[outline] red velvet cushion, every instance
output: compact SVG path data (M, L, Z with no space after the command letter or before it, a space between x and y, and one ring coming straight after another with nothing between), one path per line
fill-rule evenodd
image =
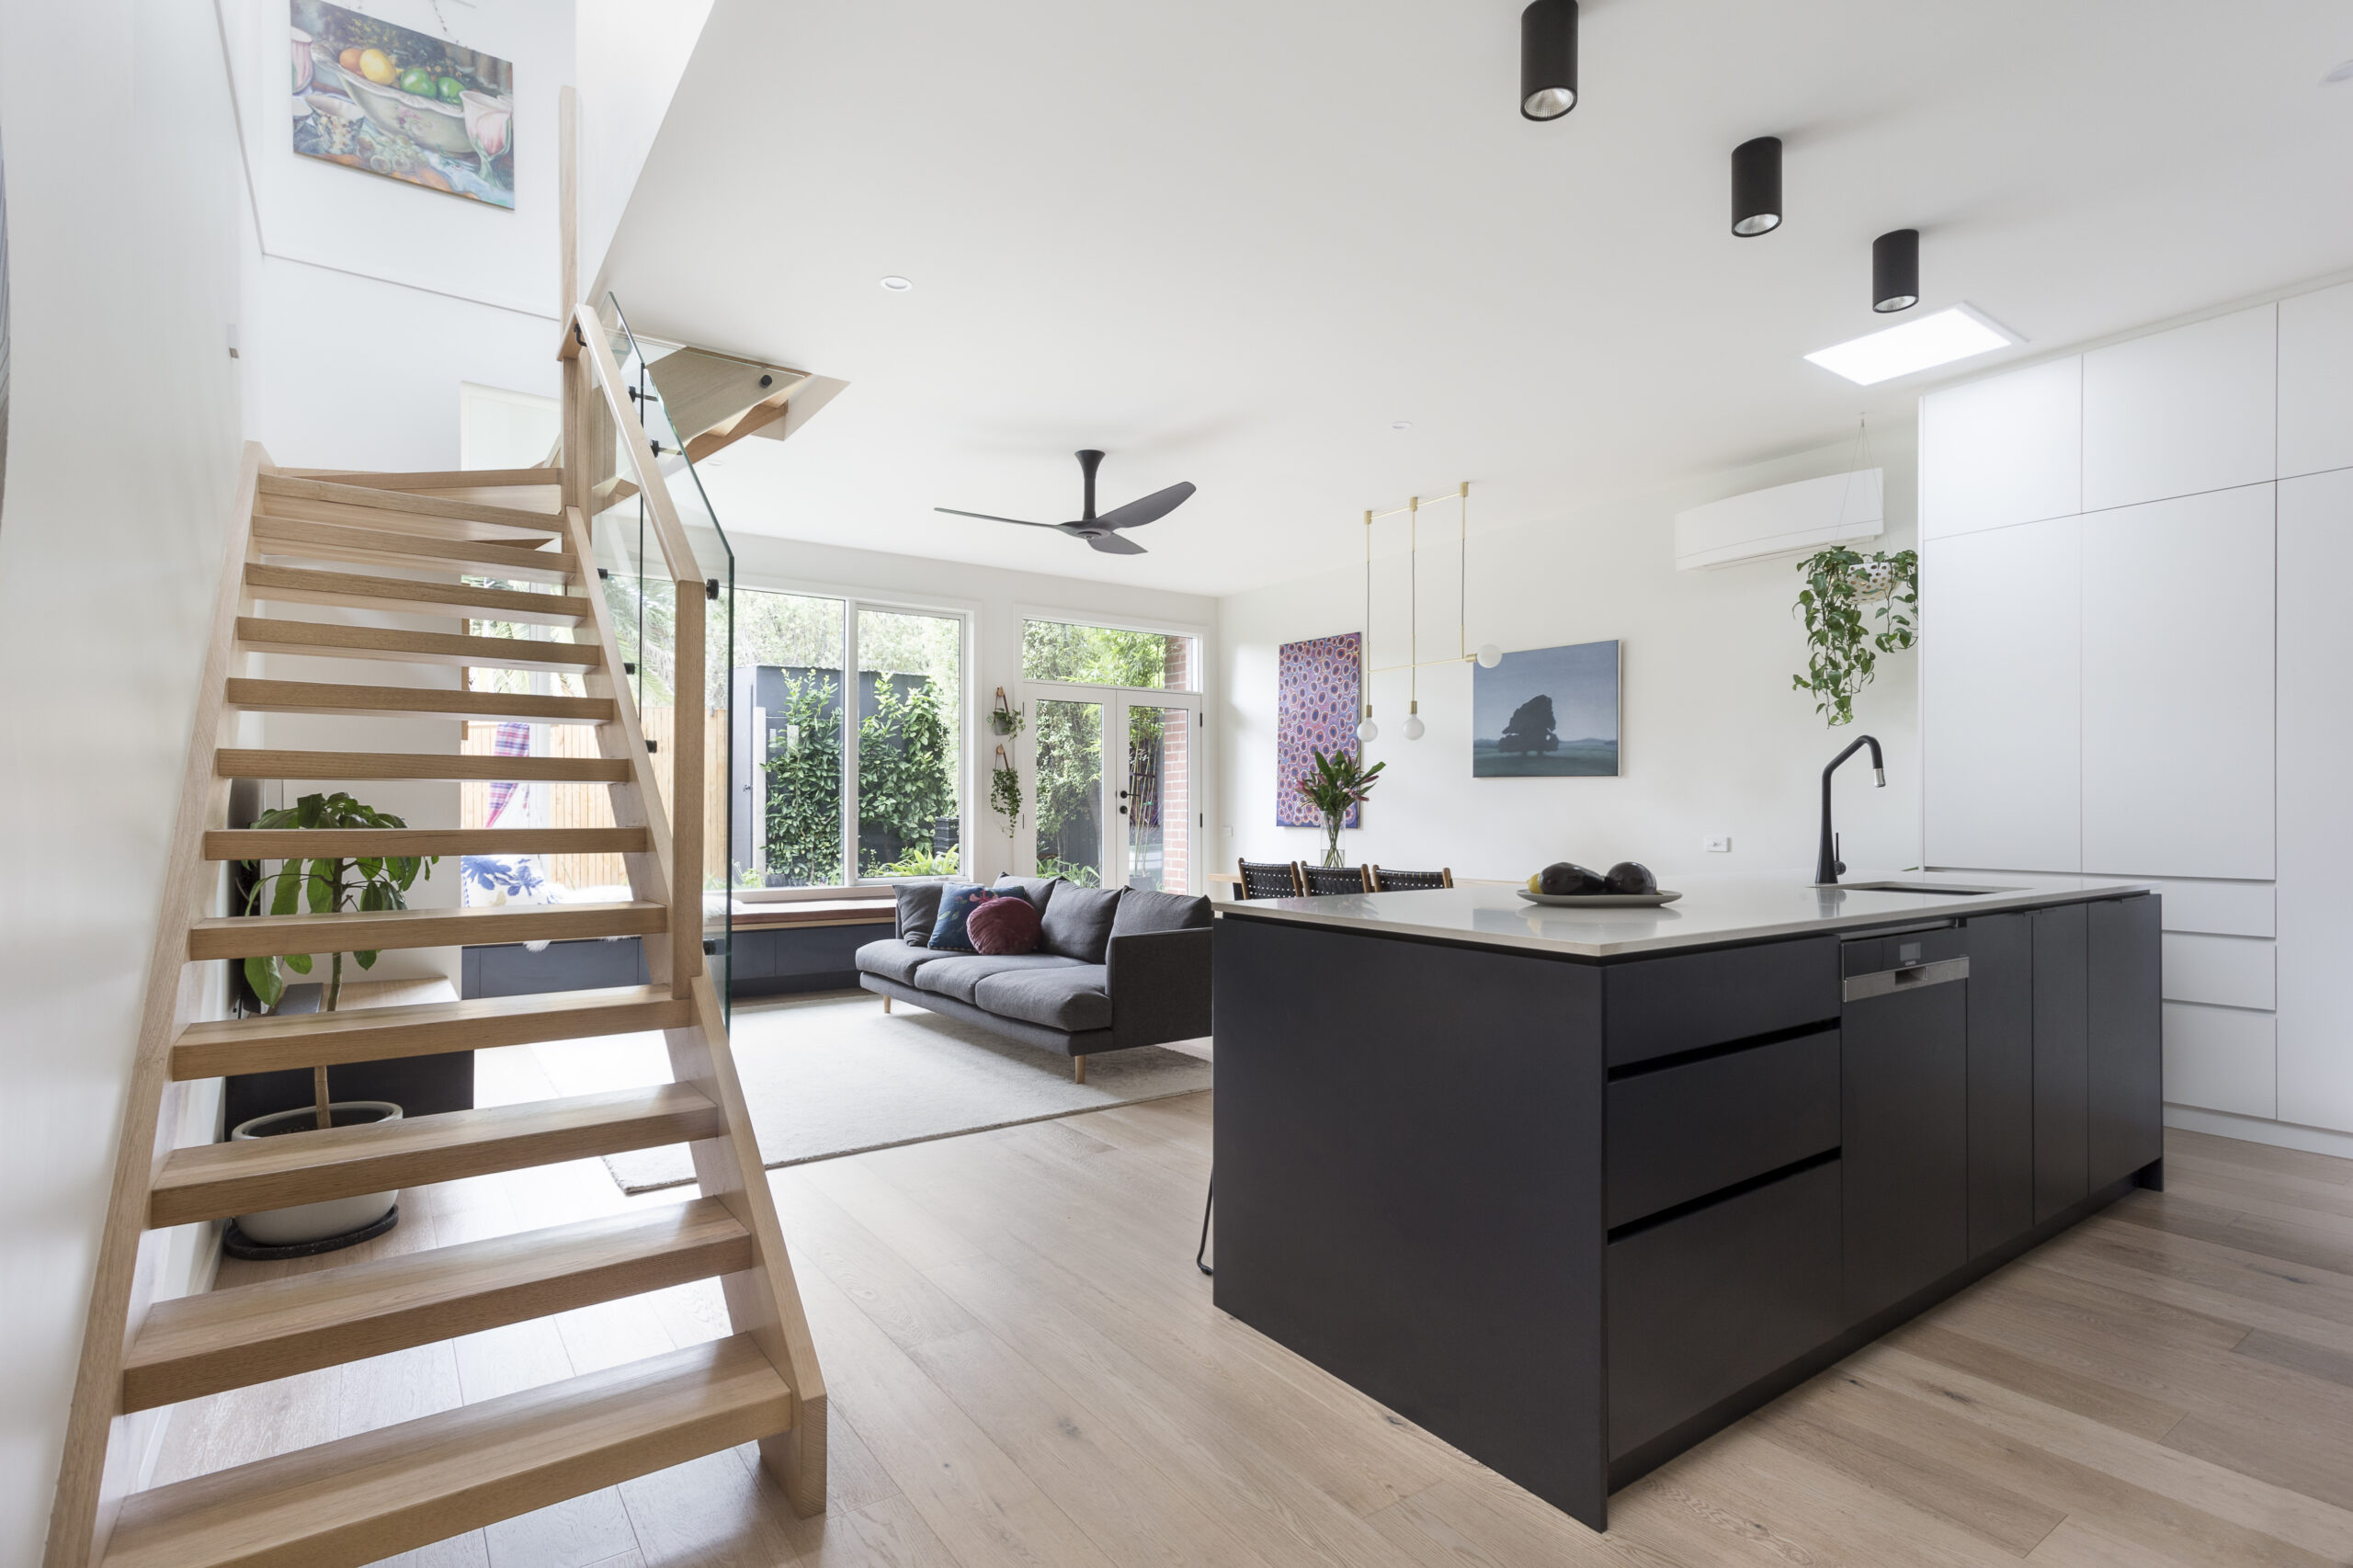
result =
M965 929L977 953L998 956L1035 952L1040 939L1040 919L1035 908L1024 898L1016 894L993 898L971 911Z

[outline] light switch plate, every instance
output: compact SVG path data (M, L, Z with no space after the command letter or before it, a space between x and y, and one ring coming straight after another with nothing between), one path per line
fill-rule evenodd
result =
M1707 852L1715 853L1729 853L1732 849L1732 839L1727 835L1707 837L1704 842L1704 846Z

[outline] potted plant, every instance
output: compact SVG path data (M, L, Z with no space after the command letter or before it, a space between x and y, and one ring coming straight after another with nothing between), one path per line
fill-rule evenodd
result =
M1915 646L1919 561L1915 551L1869 555L1834 545L1798 563L1805 581L1793 609L1804 620L1809 646L1809 670L1793 677L1794 688L1816 697L1816 710L1833 728L1852 722L1854 698L1874 677L1876 655Z
M1348 812L1368 798L1385 762L1364 767L1360 753L1336 751L1328 756L1318 748L1313 752L1314 770L1303 777L1300 787L1304 797L1324 817L1328 844L1322 863L1327 869L1345 865L1339 838Z
M421 875L428 879L437 857L285 858L275 873L262 874L260 862L246 863L255 879L243 913L283 915L299 913L384 912L406 908L406 893ZM240 1216L226 1244L245 1256L279 1256L331 1250L381 1233L396 1222L397 1191L385 1191ZM233 1140L245 1141L302 1131L399 1119L403 1108L388 1101L332 1101L325 1066L313 1068L313 1105L250 1119L231 1131ZM339 792L302 796L293 806L266 812L253 824L259 830L400 829L406 823ZM246 958L244 978L267 1010L278 1007L287 990L286 971L308 975L314 966L311 954ZM345 952L333 953L321 1003L325 1012L337 1010L344 979ZM379 952L364 949L350 954L363 970L372 968Z
M1023 803L1023 793L1019 775L1008 758L1004 745L1000 744L995 749L995 762L992 768L990 791L992 809L1005 818L1005 830L1009 837L1016 836Z

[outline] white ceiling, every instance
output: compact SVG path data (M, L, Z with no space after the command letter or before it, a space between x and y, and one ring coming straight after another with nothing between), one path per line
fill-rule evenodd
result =
M642 331L846 377L851 387L789 443L743 442L708 477L733 529L1209 593L1238 591L1357 557L1361 511L1474 480L1473 528L1540 521L1586 503L1839 438L1859 415L1908 420L1922 379L1856 390L1800 356L1888 324L1867 308L1870 238L1895 226L1923 231L1924 311L1964 299L2024 336L2023 358L2353 267L2353 87L2319 85L2353 50L2353 6L2321 0L1586 0L1578 108L1550 125L1517 114L1518 0L719 0L608 257L609 280ZM1151 555L1107 558L1069 539L933 514L937 504L1053 522L1077 515L1076 447L1104 447L1103 507L1189 478L1199 495L1137 537ZM1730 148L1765 132L1785 138L1788 222L1772 236L1728 235Z

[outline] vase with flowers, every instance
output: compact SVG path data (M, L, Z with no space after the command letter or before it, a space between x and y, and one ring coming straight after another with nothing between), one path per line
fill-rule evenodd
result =
M1322 864L1329 869L1346 865L1341 847L1341 834L1349 812L1368 798L1385 762L1365 767L1360 754L1336 750L1328 755L1318 748L1313 752L1314 769L1301 779L1302 795L1323 815L1328 842Z

